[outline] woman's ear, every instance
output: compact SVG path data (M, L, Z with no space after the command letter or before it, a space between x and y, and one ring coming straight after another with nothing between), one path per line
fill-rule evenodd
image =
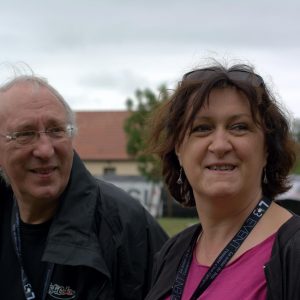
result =
M177 155L177 156L180 166L182 166L182 161L181 163L180 155Z
M268 166L267 165L268 157L269 154L267 150L265 152L265 162L264 167Z
M179 162L180 166L182 165L181 161L180 152L180 148L177 144L175 147L175 153Z

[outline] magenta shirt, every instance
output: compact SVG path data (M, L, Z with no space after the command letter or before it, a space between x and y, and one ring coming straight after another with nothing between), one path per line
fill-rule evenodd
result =
M267 291L266 286L266 281L264 273L264 265L270 260L272 248L275 238L275 233L262 242L244 253L235 260L227 265L216 278L202 295L197 299L206 300L214 300L218 299L227 300L265 300ZM198 264L194 252L192 263L188 275L183 294L182 300L189 300L202 278L209 268L205 266ZM166 300L171 299L168 296Z

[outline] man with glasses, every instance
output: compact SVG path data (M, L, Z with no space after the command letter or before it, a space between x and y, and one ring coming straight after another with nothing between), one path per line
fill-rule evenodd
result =
M160 227L141 205L116 187L93 178L73 149L72 140L76 130L74 114L60 94L43 79L33 76L19 76L0 88L0 166L1 170L0 191L1 196L0 207L0 299L84 299L143 299L148 289L153 255L168 238Z

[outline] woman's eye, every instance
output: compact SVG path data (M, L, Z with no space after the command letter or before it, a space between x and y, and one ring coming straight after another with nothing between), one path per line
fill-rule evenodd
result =
M202 125L198 125L194 127L193 126L192 133L206 133L210 131L211 129L212 131L212 126L208 124L200 124Z
M237 123L239 124L235 124L231 126L231 130L233 130L239 132L243 132L248 130L249 129L247 124L241 123Z

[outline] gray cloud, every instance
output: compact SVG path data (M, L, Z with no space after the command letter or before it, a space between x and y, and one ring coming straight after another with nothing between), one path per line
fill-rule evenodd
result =
M136 88L148 86L154 88L163 81L175 82L183 72L199 63L203 56L236 56L248 59L259 66L263 73L272 75L283 97L295 98L300 70L298 59L300 48L300 21L299 16L300 4L298 0L275 1L267 0L238 1L234 0L163 0L142 1L132 0L62 0L33 0L27 1L11 0L0 3L0 36L1 42L0 53L1 61L25 61L38 73L48 78L65 95L81 106L98 107L99 101L104 105L114 105L123 102ZM108 96L114 98L115 102L106 101ZM83 98L90 100L79 101Z
M246 43L251 47L255 45L262 46L276 45L286 47L287 40L291 46L299 46L299 37L300 30L298 14L300 10L300 3L296 1L285 1L284 4L278 1L251 1L245 5L245 1L222 0L214 1L152 1L147 3L139 1L59 1L55 0L44 2L35 0L24 2L17 11L14 1L0 5L0 19L6 26L0 28L0 33L4 40L10 42L13 35L15 42L22 42L27 39L31 42L30 36L36 37L41 48L46 44L52 51L58 47L87 47L92 44L96 45L109 44L116 45L129 44L135 41L146 44L157 43L179 43L204 44L244 45Z
M140 75L134 73L129 70L120 70L115 73L106 72L93 74L89 74L81 78L78 83L84 87L88 87L94 89L116 89L122 92L127 93L131 93L135 89L139 87L142 83L147 86L148 84L147 79Z

